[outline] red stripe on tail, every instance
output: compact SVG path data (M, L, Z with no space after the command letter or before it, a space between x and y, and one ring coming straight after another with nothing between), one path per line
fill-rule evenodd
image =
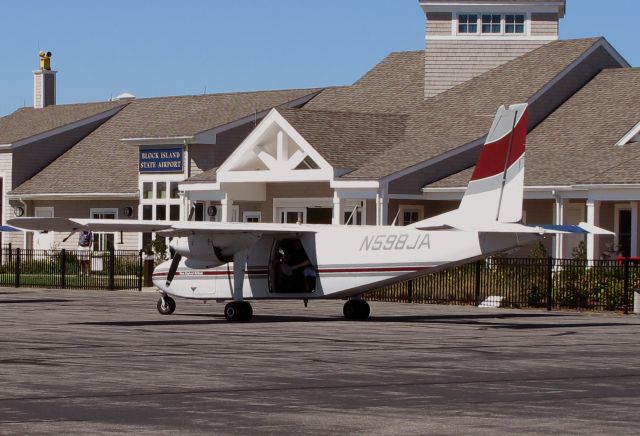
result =
M486 178L501 174L514 163L524 154L528 124L528 110L527 108L515 127L511 132L495 142L485 144L482 150L471 179L472 181ZM508 152L509 154L506 169L505 162ZM511 153L509 153L509 147L511 143Z

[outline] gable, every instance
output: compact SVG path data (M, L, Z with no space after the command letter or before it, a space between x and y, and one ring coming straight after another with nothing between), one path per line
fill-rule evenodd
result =
M333 179L334 171L333 167L327 162L277 110L273 109L250 135L239 146L217 171L217 182L280 182L303 181L329 181Z

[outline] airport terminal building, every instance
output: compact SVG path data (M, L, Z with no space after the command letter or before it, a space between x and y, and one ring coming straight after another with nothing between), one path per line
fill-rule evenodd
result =
M2 180L3 222L17 215L168 220L331 223L345 225L405 225L457 207L498 105L529 102L530 113L525 184L525 222L569 224L585 221L615 231L616 237L589 237L586 241L588 257L596 259L611 252L639 256L638 208L640 181L634 168L640 157L640 70L632 68L604 38L559 40L558 28L566 9L564 0L420 1L426 20L426 45L423 51L392 53L351 86L308 89L138 99L127 94L108 102L65 105L55 105L55 71L42 67L34 72L34 107L21 109L0 119L0 176ZM75 248L75 240L62 241L66 234L4 235L3 242L37 248ZM154 235L95 235L94 248L139 249ZM556 257L569 257L579 238L558 236L549 247Z

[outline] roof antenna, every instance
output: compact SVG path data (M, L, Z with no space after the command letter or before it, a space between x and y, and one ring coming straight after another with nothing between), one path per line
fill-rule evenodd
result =
M207 93L207 87L205 84L204 88L203 95L206 95Z

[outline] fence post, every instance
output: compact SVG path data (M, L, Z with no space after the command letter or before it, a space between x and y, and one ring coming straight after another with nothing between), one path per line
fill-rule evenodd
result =
M65 290L66 286L66 249L63 248L61 251L61 257L60 255L61 260L60 275L61 273L60 284L60 288Z
M8 262L11 263L12 261L12 255L13 257L12 248L12 243L9 243L8 246Z
M550 311L552 310L553 302L553 275L554 259L551 255L547 259L546 280L547 290L546 288L547 294L547 310Z
M138 291L140 292L142 291L142 287L143 267L143 252L142 248L139 252L139 263L137 275L138 283L137 282Z
M629 265L630 261L628 257L625 257L623 265L624 269L623 271L624 283L624 292L623 297L624 313L625 315L629 313Z
M414 280L412 279L408 281L407 290L407 301L409 304L413 303L413 288Z
M109 249L109 282L108 286L109 290L114 290L115 288L115 253L113 247Z
M478 260L475 264L475 305L478 306L480 305L481 279L481 262L483 261Z
M20 248L17 248L16 251L15 273L15 287L19 288L20 286L20 252L21 252Z

